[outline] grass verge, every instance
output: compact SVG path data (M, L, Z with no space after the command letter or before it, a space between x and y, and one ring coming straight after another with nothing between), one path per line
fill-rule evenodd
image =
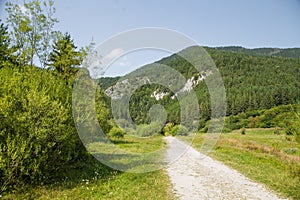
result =
M92 156L90 160L75 168L70 170L66 175L65 180L56 180L51 184L40 186L24 186L18 190L2 196L2 199L164 199L175 199L174 195L171 191L172 187L170 183L168 175L162 170L145 173L129 173L117 171L103 165L95 159ZM129 151L142 153L154 151L162 147L163 141L161 136L156 136L146 139L127 136L125 138L112 141L122 148Z
M293 138L289 137L282 133L280 134L274 134L274 130L270 129L265 129L255 130L247 129L245 135L243 135L238 131L222 134L219 139L213 150L209 155L214 158L237 170L254 181L259 182L283 196L293 199L300 199L300 144L296 142ZM193 143L193 147L199 150L206 134L197 134L194 139ZM180 138L186 141L191 141L191 138Z

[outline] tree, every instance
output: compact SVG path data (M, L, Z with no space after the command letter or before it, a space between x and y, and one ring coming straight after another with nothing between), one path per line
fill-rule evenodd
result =
M12 41L17 47L16 55L18 62L21 66L38 64L38 62L41 67L45 67L46 65L51 47L51 45L57 36L57 32L53 31L54 25L59 21L52 16L55 14L54 1L52 0L45 1L35 0L28 2L25 0L23 5L11 3L11 2L6 3L6 10L8 14L7 20L8 24L11 28Z
M3 23L2 24L0 19L0 68L4 66L4 65L8 63L12 63L14 62L13 55L14 49L15 48L11 47L11 42L8 33L7 29L9 29Z
M79 66L82 62L83 58L83 54L79 51L75 50L78 48L74 45L73 39L72 41L70 34L66 33L62 36L60 36L58 40L54 43L52 52L50 54L49 61L48 65L54 70L66 77L70 77L69 76L74 74L77 70L74 68Z
M98 78L104 75L104 69L101 62L102 58L101 56L95 48L95 44L93 40L93 38L91 42L89 45L82 48L81 49L82 54L84 58L82 63L82 67L88 69L90 73L90 76L94 78Z

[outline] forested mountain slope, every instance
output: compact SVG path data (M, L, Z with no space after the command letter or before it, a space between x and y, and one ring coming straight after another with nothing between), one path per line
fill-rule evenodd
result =
M273 56L280 57L281 57L300 58L300 48L289 48L285 49L279 48L259 48L249 49L238 46L228 46L224 47L216 47L216 49L233 52L237 52L252 55Z
M300 97L300 84L298 80L300 73L300 58L295 58L281 57L254 55L221 50L218 48L211 48L205 47L205 48L215 63L222 77L226 91L227 105L227 115L233 115L251 110L268 109L280 105L295 103ZM150 119L148 115L148 111L152 105L159 103L167 108L168 118L168 122L176 123L180 123L180 110L178 102L171 91L166 87L156 84L147 83L135 91L131 98L130 110L132 118L138 123L148 123ZM191 83L190 86L197 94L201 116L201 121L206 121L210 119L210 96L207 87L203 78L205 75L209 75L209 71L204 71L200 73L188 62L184 59L176 54L158 61L154 64L164 64L174 69L180 73ZM113 85L119 78L102 78L99 83L106 92L113 89ZM183 50L180 54L184 53L191 55L196 52L198 47L194 46ZM143 67L151 68L151 64ZM281 52L286 52L290 50L284 50Z

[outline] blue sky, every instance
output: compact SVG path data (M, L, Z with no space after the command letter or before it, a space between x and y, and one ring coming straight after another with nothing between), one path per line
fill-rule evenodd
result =
M57 9L56 16L60 22L57 27L64 32L69 31L78 47L86 45L90 42L92 37L97 44L119 33L130 29L146 27L159 27L171 29L178 31L192 38L201 45L210 46L221 46L236 45L250 48L263 47L300 47L300 0L179 0L81 0L55 0L55 5ZM133 69L135 64L136 65L152 62L166 55L165 52L146 51L143 53L133 53L133 55L126 55L126 59ZM3 4L1 6L1 18L5 17L3 10ZM126 72L116 68L115 72L121 74Z

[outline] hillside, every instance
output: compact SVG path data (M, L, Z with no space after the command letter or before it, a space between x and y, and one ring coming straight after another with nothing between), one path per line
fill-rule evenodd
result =
M224 47L216 47L215 49L223 50L226 51L242 53L250 55L259 56L259 55L264 56L282 57L293 58L300 58L300 48L289 48L285 49L279 48L258 48L250 49L238 46L228 46Z
M222 76L226 91L227 105L227 116L254 110L269 109L276 106L296 103L300 98L300 84L298 80L300 73L300 58L289 58L292 54L285 54L289 57L281 57L254 55L243 53L232 52L229 46L224 52L224 48L205 48L214 61ZM146 81L144 85L136 89L130 99L130 113L132 117L138 124L149 123L150 119L148 112L152 105L159 103L167 108L168 120L166 121L176 124L180 122L180 108L178 102L169 88L156 84L152 84ZM174 54L169 57L164 58L152 64L143 67L130 74L132 75L138 73L138 71L147 68L149 74L151 71L151 67L160 64L166 65L174 69L184 76L187 80L185 86L187 91L193 89L198 97L200 113L201 112L199 128L202 128L210 117L210 96L207 88L204 79L210 72L204 70L200 73L189 63L178 55ZM107 95L110 95L109 90L118 90L118 88L111 87L118 78L102 78L99 83L105 91ZM199 47L190 47L178 53L193 56ZM266 49L259 54L265 53L271 50ZM287 49L282 51L282 55L290 50ZM231 48L237 51L243 48Z

